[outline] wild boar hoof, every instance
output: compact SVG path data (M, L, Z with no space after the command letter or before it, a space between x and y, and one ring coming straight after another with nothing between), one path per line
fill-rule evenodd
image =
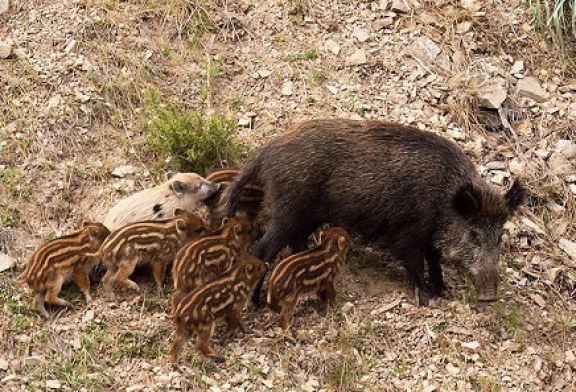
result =
M432 296L429 290L425 288L423 288L416 286L414 289L415 299L416 305L419 306L428 306L432 297Z

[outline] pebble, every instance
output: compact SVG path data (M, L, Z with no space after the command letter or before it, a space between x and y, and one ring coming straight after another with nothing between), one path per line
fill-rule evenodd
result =
M8 362L5 359L1 358L0 359L0 371L4 371L8 370L9 366Z
M573 259L576 260L576 242L565 238L561 238L559 241L559 247L565 252Z
M477 350L480 346L480 343L476 341L473 341L469 342L461 342L461 345L462 347L467 349L473 351Z
M446 366L446 371L447 369L448 373L454 376L458 375L460 372L460 368L456 366L451 363L448 363Z
M11 56L13 46L12 42L8 41L0 41L0 59L6 59Z
M56 380L47 380L46 383L46 388L49 389L59 389L61 388L61 384L60 381Z
M549 98L549 94L541 87L540 83L537 78L531 77L527 77L518 81L516 89L517 93L521 96L529 98L535 101L540 103L544 102Z
M263 78L268 78L272 73L272 71L267 69L262 69L258 71L258 73L259 77L265 79Z
M346 60L347 65L353 66L356 65L361 65L366 63L367 61L367 57L365 49L360 48L362 49L357 49L353 54L349 56Z
M339 55L341 48L336 42L331 39L328 39L325 43L325 48L333 54L337 56L338 55Z
M2 272L11 269L16 264L16 260L12 257L6 254L2 253L0 253L0 272Z
M370 34L367 29L358 27L355 27L353 31L353 33L357 40L361 43L365 42L370 38Z
M0 15L8 11L10 6L9 0L0 0Z
M114 177L119 178L123 178L129 175L130 175L134 174L137 170L136 166L130 165L126 165L115 168L112 172L111 175Z
M516 61L515 61L511 68L510 73L510 74L515 75L520 73L523 72L524 68L524 63L522 60L518 60Z
M411 5L409 0L393 0L391 10L394 12L407 13L411 11Z
M282 87L281 92L283 96L291 96L293 93L293 82L289 81L286 82L285 81Z

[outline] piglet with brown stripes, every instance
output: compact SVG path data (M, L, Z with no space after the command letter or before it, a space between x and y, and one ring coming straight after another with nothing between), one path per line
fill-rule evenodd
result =
M173 261L176 254L185 243L199 237L205 233L205 225L200 218L181 209L175 209L174 214L174 219L147 221L130 224L112 232L102 246L99 253L102 258L102 263L107 270L102 281L104 290L110 300L115 300L114 284L118 283L139 293L140 286L129 278L137 265L150 265L159 293L163 294L163 283L167 264Z
M172 269L172 274L174 286L173 304L179 302L183 296L215 276L220 274L229 269L242 253L246 252L253 239L251 237L251 225L247 218L237 217L225 218L220 229L195 241L190 242L181 248L176 257Z
M183 297L175 306L171 316L176 331L176 335L171 350L171 360L175 364L183 347L190 338L193 331L197 333L196 347L202 354L220 361L222 357L217 354L210 345L210 340L217 324L224 323L228 326L225 339L229 339L239 327L245 333L246 329L241 318L241 313L250 297L258 281L264 277L267 271L266 265L254 256L246 255L227 271Z
M301 297L315 294L330 306L334 306L336 293L334 285L334 281L346 256L349 239L348 233L342 228L334 227L320 233L319 245L306 251L292 255L279 262L272 272L268 282L267 302L271 309L280 313L280 321L284 330L288 329L295 306Z
M23 273L17 282L21 284L27 283L34 294L33 305L44 318L50 318L45 306L45 302L60 306L69 306L68 302L58 297L62 285L71 279L76 283L84 295L87 303L91 302L89 273L98 262L98 258L91 254L96 252L110 232L102 223L94 223L84 222L82 229L71 234L53 240L39 247L32 256Z

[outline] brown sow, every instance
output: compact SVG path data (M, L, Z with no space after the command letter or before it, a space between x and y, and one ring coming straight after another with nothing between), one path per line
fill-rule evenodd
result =
M115 300L114 288L115 282L139 292L139 286L129 278L137 265L150 265L159 293L163 293L163 283L167 264L171 262L182 245L202 235L205 231L205 225L201 219L181 209L175 209L174 218L163 220L147 221L130 224L111 233L102 246L99 253L102 258L102 263L107 270L102 280L104 291L110 300Z
M223 323L227 325L226 339L230 338L239 327L245 333L246 329L241 318L241 313L245 306L258 281L264 277L267 271L266 265L260 260L250 255L246 255L227 271L183 297L175 306L171 317L173 321L176 333L171 350L171 360L175 364L183 347L190 338L192 332L197 332L196 348L203 354L214 359L221 359L210 345L210 340L217 324Z
M179 302L183 296L215 276L220 274L229 269L242 253L246 253L251 241L251 226L247 218L237 217L225 218L220 229L197 240L190 242L181 248L177 254L172 269L172 274L174 285L173 303Z
M304 296L316 294L319 298L330 306L335 306L335 292L334 281L346 256L349 239L348 233L342 228L334 227L320 233L319 244L315 247L306 251L292 255L280 261L272 272L268 282L267 300L269 307L280 314L280 321L283 329L287 331L295 307L299 299Z
M110 232L102 223L84 222L82 229L71 234L53 240L41 246L35 251L21 276L17 282L21 284L26 283L34 293L33 306L45 319L50 317L45 307L45 303L61 306L70 306L67 301L58 297L62 285L72 279L78 286L84 295L87 303L91 302L89 273L98 262L98 258L91 254L96 252Z

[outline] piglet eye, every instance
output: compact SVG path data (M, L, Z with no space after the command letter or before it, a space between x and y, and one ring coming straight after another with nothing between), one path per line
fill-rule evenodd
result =
M480 235L479 231L475 230L471 230L470 233L470 237L471 241L475 244L480 244Z

